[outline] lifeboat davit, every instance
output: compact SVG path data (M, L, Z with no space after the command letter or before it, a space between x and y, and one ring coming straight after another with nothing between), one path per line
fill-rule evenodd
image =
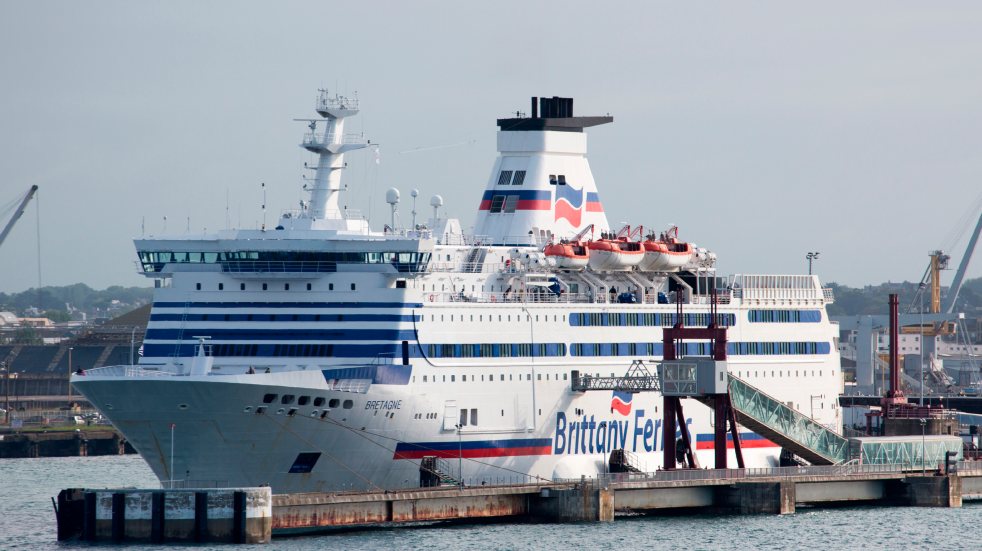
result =
M693 252L691 244L672 238L658 240L650 239L643 242L644 258L638 267L641 271L669 272L677 271L691 260Z
M590 256L590 251L588 247L581 242L562 242L547 245L543 251L546 257L553 260L558 268L568 270L582 270L588 265Z
M640 243L621 238L615 239L603 239L592 241L587 244L590 251L589 262L590 268L596 271L627 271L640 264L644 257L644 251Z

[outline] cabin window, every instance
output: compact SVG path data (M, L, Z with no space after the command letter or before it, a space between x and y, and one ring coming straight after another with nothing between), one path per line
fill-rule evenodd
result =
M510 184L512 179L513 171L501 171L499 175L498 185L501 186Z
M329 287L328 287L330 291L333 291L334 289L334 285L333 283L329 283Z
M201 283L196 283L196 290L201 290Z
M297 402L299 406L303 406L308 404L310 400L310 396L300 396Z
M289 291L290 287L290 285L289 283L285 283L284 285L284 289L285 291Z
M516 211L519 198L518 195L510 195L505 198L504 204L502 208L502 212L507 213L513 213Z
M353 407L353 401L351 400L345 400L342 405L343 409L352 409Z
M353 291L357 290L356 289L356 285L355 283L351 283L350 285L350 289Z
M396 283L396 288L402 289L406 289L407 284L406 280L397 280Z
M246 289L246 284L244 283L240 283L240 291L245 291Z
M558 175L558 185L566 185L566 180L565 175Z
M552 185L557 185L557 180L556 175L549 175L549 184Z
M468 410L466 409L462 409L460 410L459 421L459 427L462 427L467 426L468 414Z
M262 286L262 290L268 290L268 285L267 283L263 283Z
M470 423L473 427L478 425L478 409L474 408L470 410Z
M281 399L281 403L285 405L293 403L295 399L295 395L291 395L287 394L289 395L284 395Z
M527 172L523 170L518 170L520 171L515 171L514 176L512 180L512 185L523 185L526 173Z
M336 408L340 405L340 400L338 399L330 399L328 405L329 408Z
M314 399L314 406L316 407L320 407L324 405L325 401L326 401L324 397L317 397L315 398Z
M494 195L492 199L489 211L491 213L501 213L505 202L506 196L502 195Z
M223 283L219 283L218 286L218 290L220 290L220 291L224 289L224 285Z
M312 291L312 285L311 283L307 283L306 286L306 290L310 291L311 289Z
M265 394L263 398L263 403L269 404L276 400L278 394L274 394L270 393L269 394Z

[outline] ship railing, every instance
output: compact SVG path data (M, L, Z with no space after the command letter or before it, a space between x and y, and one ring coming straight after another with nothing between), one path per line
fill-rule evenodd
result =
M335 132L313 132L307 131L303 137L303 147L309 146L357 144L362 144L367 142L362 134L355 133L339 134Z
M162 489L212 489L229 488L228 480L204 480L186 479L184 480L165 480L160 482Z
M689 469L661 470L654 472L603 473L593 478L586 478L587 481L599 481L603 487L613 483L650 482L706 481L713 480L736 480L752 478L804 477L827 476L841 477L901 473L911 470L910 465L896 464L871 464L850 463L838 465L773 467L736 469ZM578 483L585 479L574 479L556 478L553 482L564 483ZM982 470L982 462L978 467L974 467L966 463L965 469L977 468Z
M825 304L833 304L835 301L834 292L833 288L827 287L822 288L823 297Z
M577 294L563 293L559 295L550 292L536 293L525 293L514 291L509 293L499 292L492 293L482 292L465 292L432 292L423 294L423 301L437 303L495 303L518 304L528 303L545 304L553 303L557 304L568 303L592 303L596 298L586 294Z

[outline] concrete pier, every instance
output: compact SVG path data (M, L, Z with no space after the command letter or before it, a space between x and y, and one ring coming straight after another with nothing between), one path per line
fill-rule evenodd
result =
M520 519L557 522L612 522L616 513L653 513L686 509L721 514L794 514L798 506L854 503L887 506L961 507L963 496L982 497L982 463L966 462L955 465L950 474L906 470L897 465L865 465L790 467L758 469L681 470L653 473L625 473L596 478L534 484L470 487L448 486L391 491L270 495L269 488L203 490L65 490L59 497L59 539L80 538L93 541L213 541L264 542L273 537L357 527L371 528L392 527L409 523L498 519L505 522Z
M0 434L0 459L5 458L73 457L84 456L119 455L126 453L135 453L122 436L113 430L86 430L82 431L62 431Z
M183 490L142 490L138 489L96 490L73 489L61 491L57 500L58 540L80 539L91 542L136 542L167 543L182 542L266 543L270 540L272 525L272 499L270 487L258 488Z

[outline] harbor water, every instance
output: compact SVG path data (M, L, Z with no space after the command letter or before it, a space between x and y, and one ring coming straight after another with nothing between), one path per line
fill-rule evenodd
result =
M961 509L864 507L801 509L794 515L717 516L703 515L620 517L613 523L552 524L469 524L349 531L327 535L274 539L271 545L255 546L262 549L475 549L514 549L565 550L571 547L591 549L882 549L903 546L910 549L974 548L977 544L970 528L982 521L982 502L967 501ZM54 549L93 548L87 544L57 544L52 497L67 487L158 487L157 481L139 456L92 457L0 460L0 549ZM240 548L228 546L193 546L195 550ZM161 549L181 549L177 546L165 546Z

